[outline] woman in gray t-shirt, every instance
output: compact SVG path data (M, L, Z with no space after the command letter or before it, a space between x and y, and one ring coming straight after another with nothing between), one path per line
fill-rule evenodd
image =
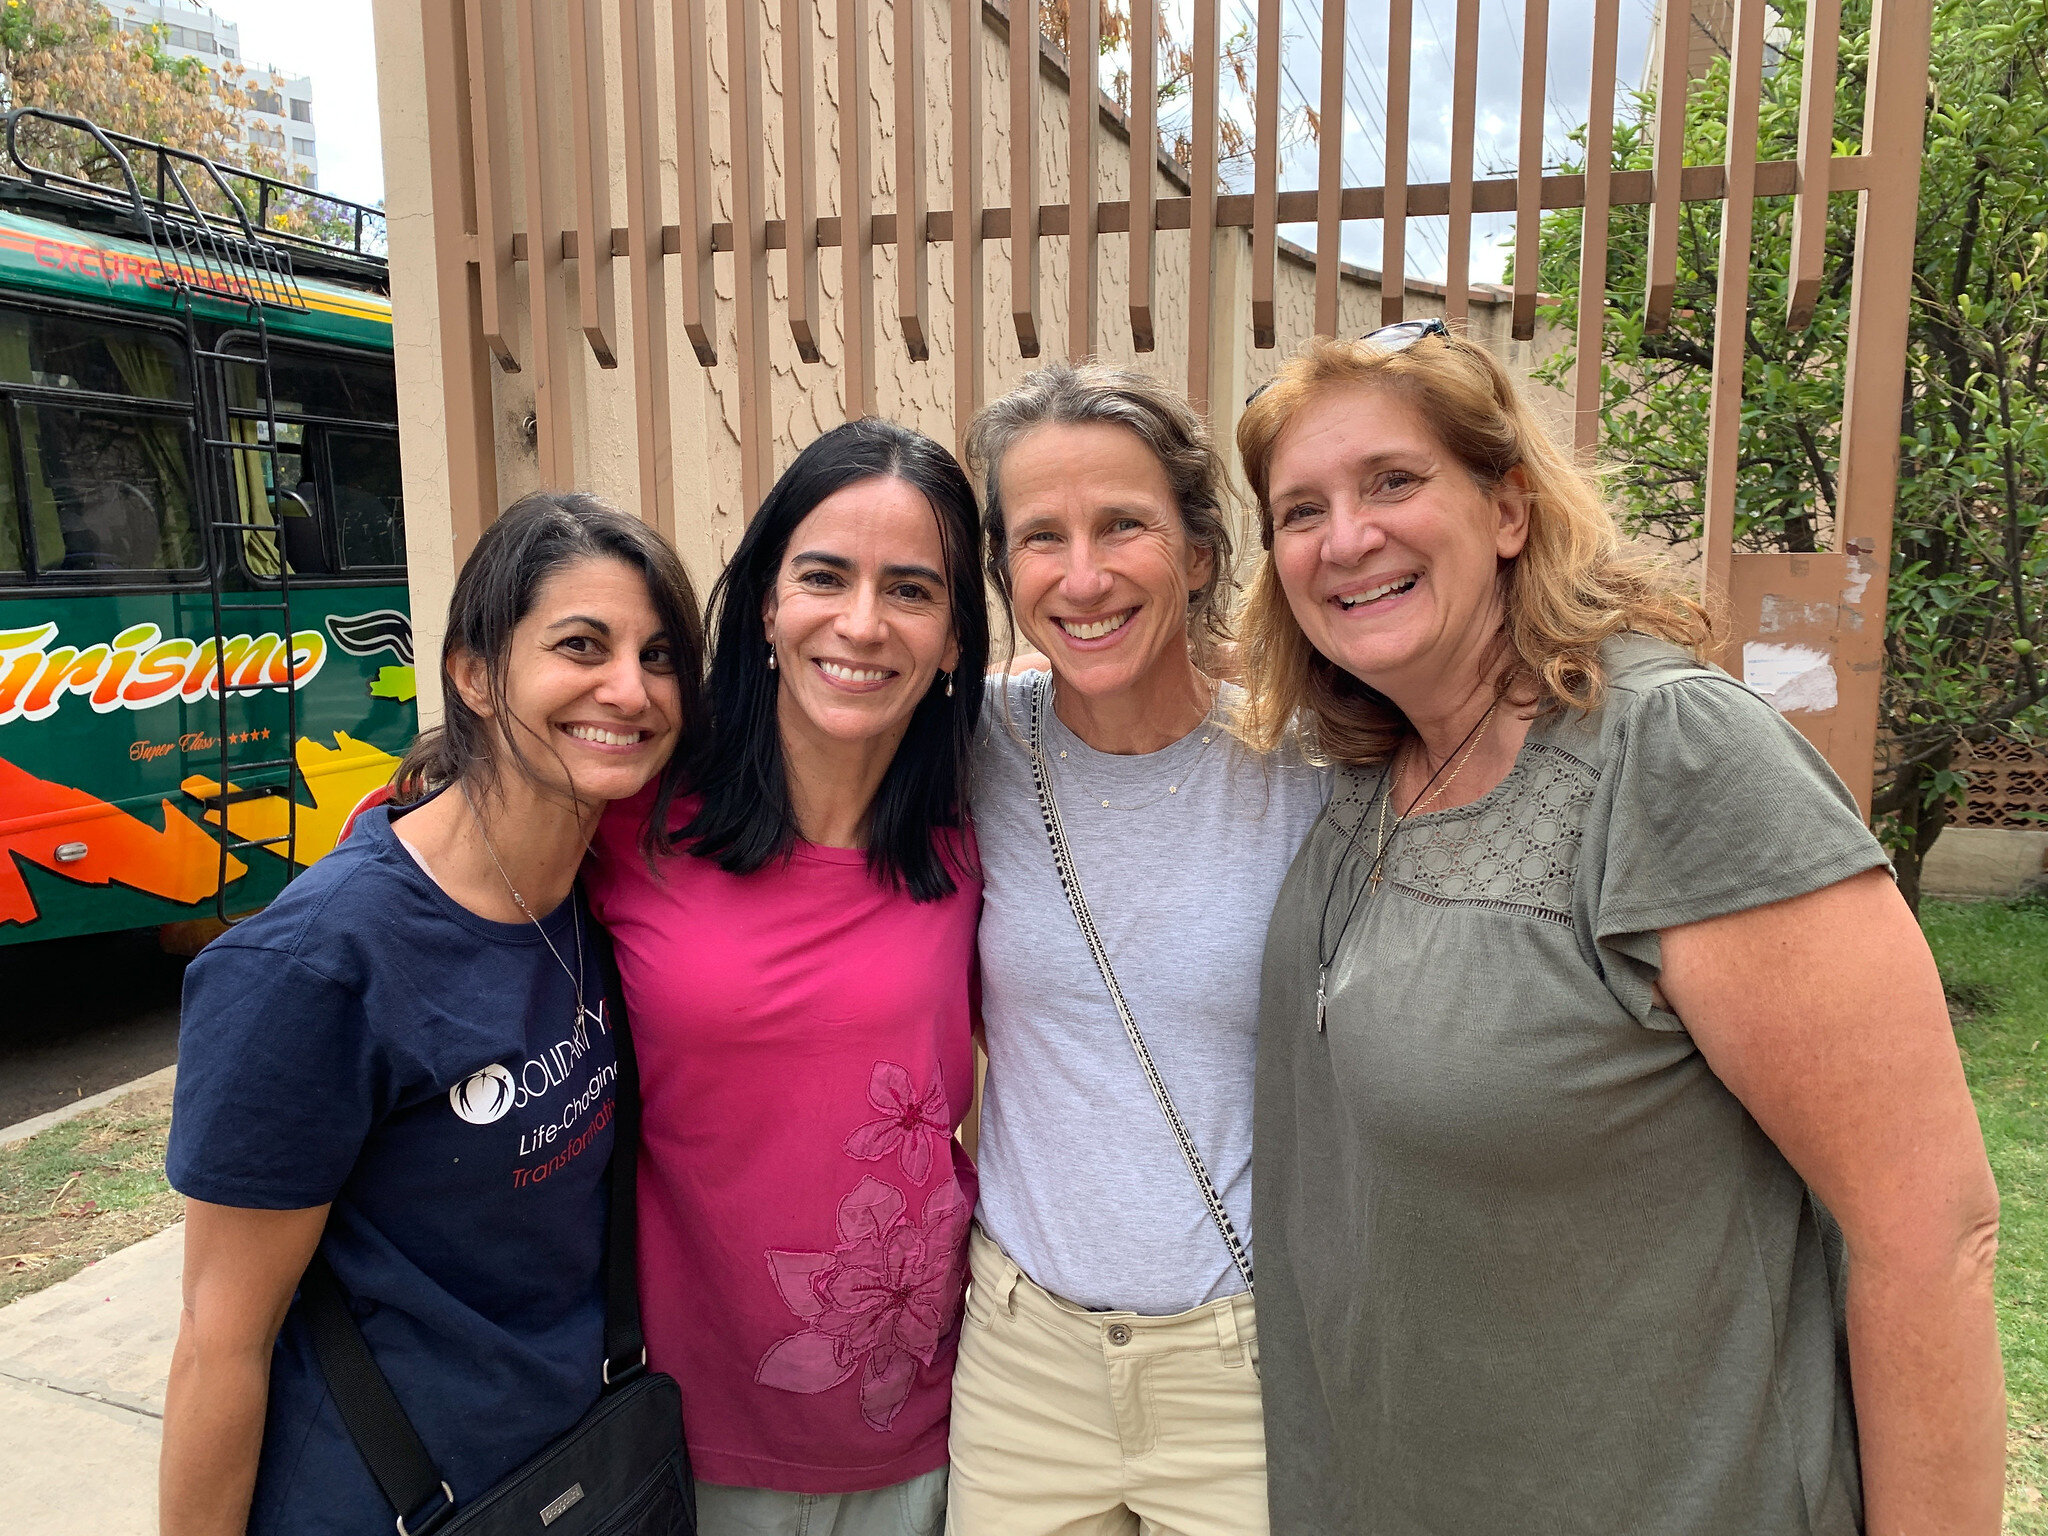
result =
M1309 349L1245 413L1238 438L1269 544L1244 623L1254 739L1306 712L1340 783L1278 898L1264 961L1255 1182L1273 1530L1283 1536L1426 1536L1470 1532L1781 1536L1998 1530L2004 1409L1990 1294L1998 1205L1930 954L1849 794L1800 734L1755 693L1698 660L1710 640L1701 609L1622 554L1595 487L1552 446L1496 361L1433 323Z
M1201 423L1178 394L1135 372L1051 366L987 409L970 437L970 459L987 473L989 567L1026 639L1049 658L1050 670L992 679L971 797L985 886L978 955L988 1068L979 1143L980 1205L970 1251L974 1282L954 1380L950 1528L955 1536L1172 1531L1187 1536L1260 1536L1266 1521L1265 1457L1251 1293L1251 1132L1260 956L1274 895L1323 798L1322 776L1290 750L1259 758L1225 729L1235 694L1199 669L1199 647L1219 618L1231 547L1219 506L1219 465ZM1212 1209L1112 1000L1105 962L1217 1203ZM1047 799L1102 956L1093 954L1056 863Z

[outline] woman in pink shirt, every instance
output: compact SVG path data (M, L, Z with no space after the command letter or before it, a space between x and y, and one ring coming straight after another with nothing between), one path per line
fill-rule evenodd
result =
M988 646L973 491L948 450L918 433L870 418L834 429L805 449L765 499L712 595L711 727L673 804L662 789L613 807L594 846L593 905L614 936L644 1081L639 1260L650 1364L681 1383L703 1536L936 1536L945 1521L948 1414L975 1174L953 1135L972 1099L971 988L981 881L964 806ZM647 822L668 829L668 852L649 861L639 841Z

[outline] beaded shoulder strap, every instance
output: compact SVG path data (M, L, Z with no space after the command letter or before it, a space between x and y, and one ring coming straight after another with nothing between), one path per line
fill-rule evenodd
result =
M1050 780L1049 767L1043 748L1043 716L1050 698L1050 678L1042 676L1035 682L1031 698L1029 744L1035 789L1058 876L1078 926L1107 989L1141 1069L1248 1292L1254 1288L1251 1259L1185 1125L1173 1103L1124 996L1091 915L1072 857Z

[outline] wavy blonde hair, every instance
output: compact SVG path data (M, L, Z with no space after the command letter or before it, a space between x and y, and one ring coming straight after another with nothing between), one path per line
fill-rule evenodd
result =
M1249 405L1237 425L1237 443L1247 480L1257 499L1264 556L1250 584L1238 625L1247 702L1240 728L1253 746L1271 751L1296 723L1309 727L1309 744L1319 758L1359 767L1387 761L1411 727L1393 703L1314 650L1298 624L1275 571L1269 479L1274 449L1284 429L1307 403L1330 388L1366 383L1409 400L1449 453L1482 489L1492 493L1519 469L1526 491L1530 525L1524 549L1500 571L1505 619L1496 641L1500 689L1543 707L1596 708L1607 682L1598 653L1604 640L1627 631L1652 635L1703 658L1713 639L1710 616L1663 563L1624 551L1613 516L1595 479L1555 446L1509 374L1487 350L1459 337L1427 335L1405 348L1389 351L1362 341L1312 340Z

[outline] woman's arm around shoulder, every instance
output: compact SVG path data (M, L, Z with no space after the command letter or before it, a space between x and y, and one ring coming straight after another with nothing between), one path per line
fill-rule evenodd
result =
M327 1205L295 1210L243 1209L188 1199L184 1241L181 1318L167 1386L160 1472L160 1516L162 1536L241 1536L245 1530L263 1435L272 1349L298 1282L317 1245L328 1215Z
M1712 1067L1839 1222L1847 1244L1849 1346L1869 1536L1997 1536L2001 1519L2006 1403L1992 1297L1999 1203L1932 956L1917 923L1885 870L1872 869L1801 896L1663 930L1660 988Z

